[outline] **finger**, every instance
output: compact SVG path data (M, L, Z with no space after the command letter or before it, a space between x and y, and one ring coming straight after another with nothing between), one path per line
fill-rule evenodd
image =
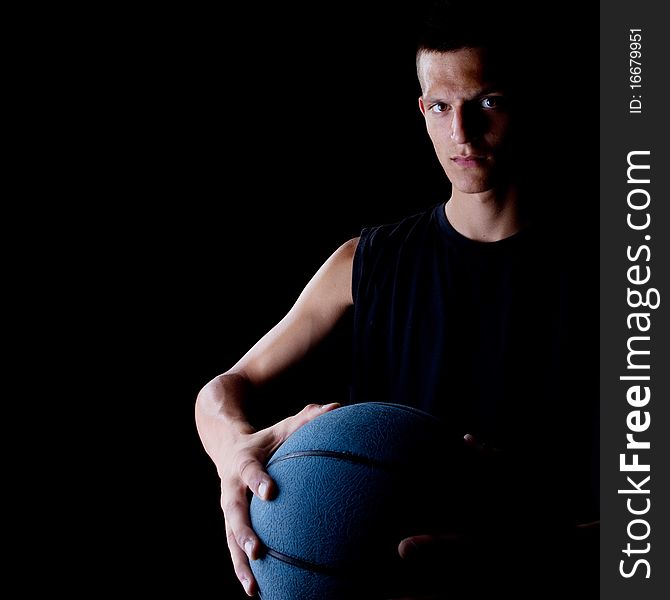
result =
M240 549L233 531L226 521L226 538L236 576L242 585L248 596L253 596L256 592L257 585L250 568L248 559L244 552Z
M239 470L239 476L247 487L259 498L263 500L268 500L272 498L276 495L276 486L260 461L254 458L250 458L241 464Z
M499 452L499 450L484 443L481 443L471 434L468 433L463 436L464 441L468 447L472 448L479 452L483 454L490 454Z
M320 415L339 407L340 403L332 403L326 405L310 404L294 416L287 418L273 426L261 432L267 441L266 448L267 453L271 454L287 438L300 427ZM270 500L276 495L277 491L276 485L265 469L261 461L254 457L250 457L240 465L239 472L240 478L253 493L262 500Z
M252 528L250 523L248 502L245 491L240 490L240 493L222 495L221 503L226 521L226 525L230 530L236 541L238 548L246 555L248 559L253 560L257 558L262 547L261 543Z
M289 436L299 428L315 418L323 414L339 407L340 403L331 403L326 405L310 404L304 407L300 412L293 416L289 417L278 423L275 427L275 433L278 437L278 442L281 443Z
M403 539L398 546L398 552L401 558L406 559L419 557L429 553L436 553L448 548L463 544L466 540L464 534L453 534L431 535L419 535Z
M464 435L464 440L467 445L471 447L477 448L479 445L474 436L473 435L468 433Z

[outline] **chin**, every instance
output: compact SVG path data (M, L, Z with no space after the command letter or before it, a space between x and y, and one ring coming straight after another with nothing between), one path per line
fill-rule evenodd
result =
M460 169L448 168L445 172L453 187L463 193L471 194L485 192L493 187L495 178L490 169L472 169L464 170Z
M494 187L494 183L490 180L469 180L464 181L460 178L451 179L452 186L460 192L466 194L473 194L482 193L492 189Z

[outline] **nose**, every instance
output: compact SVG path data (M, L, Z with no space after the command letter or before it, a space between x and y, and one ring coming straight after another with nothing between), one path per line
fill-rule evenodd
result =
M450 137L455 142L459 144L463 144L468 142L471 135L471 120L468 116L465 106L453 108L452 124L451 122L452 129Z
M470 106L463 104L464 105L454 107L451 122L451 139L458 144L465 144L476 141L484 132L485 125L480 115Z

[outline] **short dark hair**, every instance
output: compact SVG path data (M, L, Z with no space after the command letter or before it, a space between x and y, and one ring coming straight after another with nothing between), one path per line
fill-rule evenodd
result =
M418 69L420 55L426 52L450 52L470 48L486 48L500 65L511 66L522 36L519 27L520 19L516 18L515 3L495 2L487 0L453 2L449 0L433 0L427 4L423 17L419 22L416 38L416 60Z

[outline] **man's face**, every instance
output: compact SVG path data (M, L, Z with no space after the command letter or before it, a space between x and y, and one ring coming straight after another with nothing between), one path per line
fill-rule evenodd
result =
M509 99L503 87L486 63L486 52L482 49L463 49L444 53L425 52L420 56L419 71L423 93L419 101L420 108L425 117L428 133L432 141L439 160L453 186L462 193L480 193L508 183L511 175L509 161L511 148Z

